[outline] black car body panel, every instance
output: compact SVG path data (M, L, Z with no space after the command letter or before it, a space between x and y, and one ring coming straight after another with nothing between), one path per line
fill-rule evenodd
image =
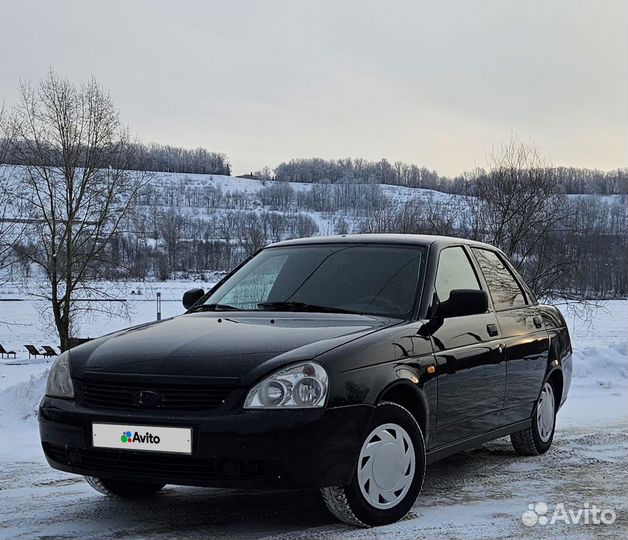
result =
M121 331L87 343L73 350L72 368L74 377L81 379L83 370L94 371L179 376L247 377L253 369L273 359L268 367L273 368L291 361L291 357L300 360L311 358L343 343L359 337L391 323L391 320L365 316L337 314L294 314L258 312L244 312L224 313L205 312L195 313Z
M197 485L236 487L317 487L347 484L354 473L358 451L368 429L375 406L383 400L395 401L411 411L422 429L430 462L495 437L509 434L529 425L533 409L545 380L555 379L561 405L567 397L571 376L571 343L564 319L556 307L540 305L500 251L484 244L455 238L408 235L357 235L339 237L293 240L265 248L316 245L416 246L425 251L425 267L418 284L412 314L405 320L383 316L334 313L243 311L190 312L178 317L118 332L77 347L70 352L75 399L44 397L39 412L41 440L50 465L61 470L92 476ZM247 394L256 383L281 368L303 361L315 361L325 368L329 376L329 391L324 408L297 410L250 410L243 407ZM175 456L126 450L102 450L92 446L91 429L92 422L191 427L194 433L192 456ZM489 309L484 313L439 319L437 290L441 252L456 247L456 256L464 256L481 290L489 292ZM473 249L491 250L499 260L499 271L509 271L518 287L518 306L499 310L499 297L487 284L486 271ZM139 403L137 397L143 391L158 393L161 400L152 406ZM197 306L207 300L233 273L202 297Z

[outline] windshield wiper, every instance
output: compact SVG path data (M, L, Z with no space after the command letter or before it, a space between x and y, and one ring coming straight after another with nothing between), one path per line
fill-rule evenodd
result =
M237 307L225 304L213 303L215 304L202 304L198 306L192 308L189 310L193 312L200 311L241 311L241 309Z
M339 313L358 314L357 312L334 307L314 305L301 302L289 301L282 302L266 302L258 303L257 306L263 310L276 311L300 311L309 312L332 313Z

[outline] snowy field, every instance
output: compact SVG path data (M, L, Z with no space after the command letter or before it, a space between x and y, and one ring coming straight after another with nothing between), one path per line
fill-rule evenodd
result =
M458 454L428 468L424 489L410 515L399 524L367 530L355 529L336 523L320 502L316 492L252 492L169 486L154 499L129 502L111 501L94 492L78 477L49 469L39 446L35 409L43 391L49 362L29 359L23 344L55 344L50 331L38 317L36 306L10 288L0 289L0 320L11 324L0 324L0 344L18 352L17 360L0 360L0 538L221 538L350 539L555 538L626 538L627 524L628 463L627 356L628 301L608 301L597 308L588 322L566 312L574 343L574 378L568 402L560 413L553 447L545 456L516 457L507 438L489 443L478 449ZM129 290L143 289L141 296L124 293L129 318L101 315L82 323L80 335L93 337L155 318L155 292L163 292L163 317L183 312L180 299L184 289L205 284L173 282L153 284L133 284ZM558 502L573 510L593 505L614 510L618 518L613 525L555 524L524 526L521 517L531 503L546 502L551 512Z

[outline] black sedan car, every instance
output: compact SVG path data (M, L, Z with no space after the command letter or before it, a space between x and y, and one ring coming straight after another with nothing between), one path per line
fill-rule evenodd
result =
M185 315L124 330L73 348L54 363L39 411L40 436L47 461L55 469L83 475L95 489L110 496L147 496L168 484L248 488L320 488L324 501L335 517L357 526L373 526L397 521L411 509L421 489L426 463L508 434L517 453L530 456L547 452L553 440L556 413L568 395L572 371L570 339L564 319L556 308L539 304L503 253L490 245L454 238L407 235L353 235L285 241L264 248L206 293L198 288L185 293Z

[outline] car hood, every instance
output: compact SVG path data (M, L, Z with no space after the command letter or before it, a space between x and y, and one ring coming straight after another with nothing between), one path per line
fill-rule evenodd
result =
M257 313L232 312L227 313L193 313L120 331L87 343L70 351L73 376L81 379L86 372L129 374L224 377L242 379L295 361L311 359L340 345L398 321L369 316L334 314L296 314L263 312Z

